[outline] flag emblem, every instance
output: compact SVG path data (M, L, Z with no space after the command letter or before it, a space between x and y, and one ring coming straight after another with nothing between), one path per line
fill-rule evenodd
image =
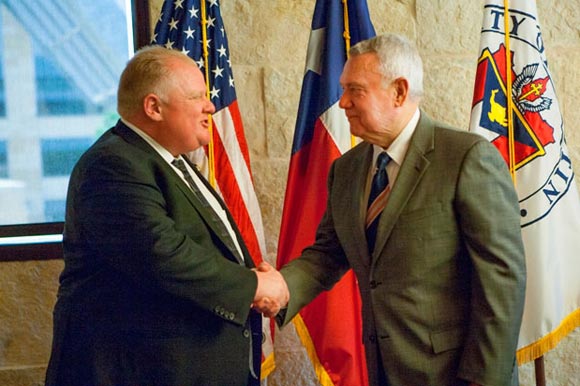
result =
M538 159L549 156L550 152L545 149L549 146L556 144L562 149L556 158L550 161L552 167L544 173L543 178L538 180L538 184L532 187L524 197L520 196L522 227L531 224L543 218L568 190L573 178L572 165L563 142L561 117L551 110L555 98L553 85L545 63L539 60L532 63L527 62L518 72L514 68L518 61L517 52L510 53L512 66L511 71L513 81L510 94L513 102L512 120L513 124L515 170L523 169ZM473 109L481 108L478 124L480 131L495 145L507 162L509 161L507 99L507 87L506 48L504 44L500 44L496 51L492 51L486 46L478 60L477 77L480 81L476 86L473 103Z
M516 170L523 167L537 157L545 155L545 147L554 142L554 128L542 117L542 113L550 108L552 100L547 89L551 82L549 75L540 77L541 63L527 64L517 75L512 68L513 82L511 93L514 104L513 119L514 125ZM508 126L506 88L505 47L502 43L497 51L493 52L485 48L478 62L477 77L483 81L478 84L481 90L476 90L476 98L473 105L482 104L482 113L480 119L479 126L497 135L492 141L496 146L507 162L508 158L508 148L507 144Z

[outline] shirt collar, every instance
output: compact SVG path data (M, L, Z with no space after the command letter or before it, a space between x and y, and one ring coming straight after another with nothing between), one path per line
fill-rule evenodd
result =
M415 112L405 127L386 150L379 146L373 144L373 159L372 165L374 165L378 156L381 152L386 151L389 156L397 165L401 165L406 155L413 134L415 130L420 117L420 110L417 108Z
M121 117L121 121L128 127L132 130L147 142L166 162L170 164L175 158L170 152L161 145L145 132L126 120Z

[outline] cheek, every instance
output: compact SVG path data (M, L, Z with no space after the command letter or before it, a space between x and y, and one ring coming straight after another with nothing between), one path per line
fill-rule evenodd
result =
M384 122L389 119L388 118L388 112L385 105L383 104L378 104L378 103L370 106L369 111L369 115L373 121L378 122Z

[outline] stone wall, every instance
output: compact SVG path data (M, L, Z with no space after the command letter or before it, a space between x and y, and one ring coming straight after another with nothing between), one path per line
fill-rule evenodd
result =
M275 261L288 167L314 4L314 0L222 0L220 4L229 42L239 104L251 153L251 161L266 232L268 260ZM422 107L433 117L461 128L468 128L476 62L478 57L483 1L441 0L368 0L370 14L377 33L392 32L404 33L416 42L421 52L425 66L425 95ZM538 12L550 67L564 118L567 141L577 171L580 167L580 109L574 107L580 95L580 1L537 0ZM268 380L270 386L318 385L308 364L306 354L298 342L293 327L277 332L276 347L277 369ZM580 329L576 329L554 350L544 355L548 384L552 386L580 385ZM535 385L533 362L520 367L521 386ZM162 0L150 0L153 26L160 11Z
M313 10L315 0L221 0L221 7L228 34L239 103L250 148L253 172L266 230L268 258L273 263L275 259L288 165ZM401 32L416 41L424 58L426 97L422 106L433 117L463 128L468 126L482 15L482 1L440 0L368 0L371 17L377 32ZM0 386L34 386L42 384L51 341L51 315L56 293L58 275L62 268L62 261L0 263ZM568 143L576 169L580 168L580 109L574 107L580 96L580 0L538 0L538 11L550 66L563 114ZM318 384L292 329L288 328L277 334L276 346L277 368L267 381L270 386L313 386ZM545 362L548 386L580 386L580 329L577 329L545 356ZM521 386L534 386L534 364L520 366ZM163 0L150 0L152 26L158 16Z

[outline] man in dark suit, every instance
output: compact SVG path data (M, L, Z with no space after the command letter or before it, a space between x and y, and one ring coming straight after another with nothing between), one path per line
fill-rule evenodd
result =
M128 64L121 77L118 94L119 123L102 136L79 160L71 176L68 193L64 237L64 267L54 313L54 333L52 353L47 373L47 386L128 386L259 385L262 334L260 314L251 309L252 302L267 295L271 299L287 297L287 288L279 273L267 266L257 273L240 234L227 209L210 185L182 155L209 143L208 117L216 109L207 98L203 75L192 60L181 53L158 46L140 50Z
M409 41L397 35L383 35L353 46L341 77L344 93L339 102L350 122L351 133L365 140L335 161L329 173L327 209L318 228L314 244L304 250L301 256L281 269L290 290L291 298L286 310L278 316L283 325L320 292L331 288L349 268L353 268L357 277L363 304L363 336L371 386L444 386L467 385L506 386L518 384L515 355L524 302L525 272L524 254L520 232L518 200L506 165L499 153L487 140L475 134L455 130L432 120L418 107L422 92L422 64L419 54ZM277 309L261 307L267 313L274 315ZM375 166L377 159L385 159L386 165ZM368 198L379 191L377 201Z

